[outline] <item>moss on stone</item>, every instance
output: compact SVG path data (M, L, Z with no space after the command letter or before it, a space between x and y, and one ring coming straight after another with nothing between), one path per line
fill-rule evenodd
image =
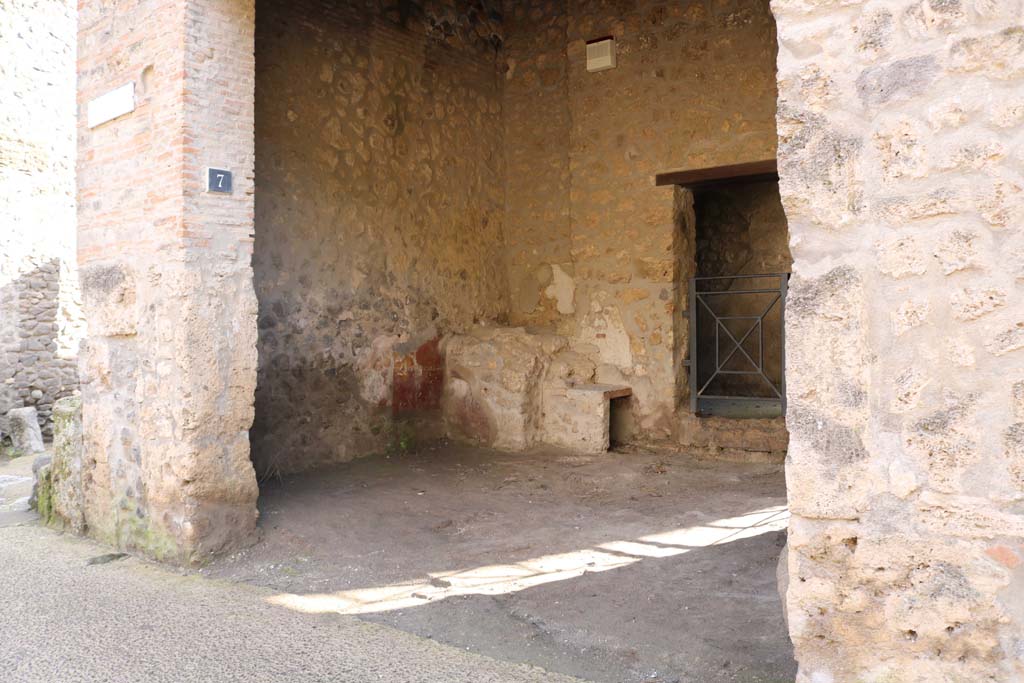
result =
M53 505L53 488L52 471L50 466L45 466L40 468L37 475L36 492L36 510L44 523L52 527L57 518Z
M120 548L140 552L159 561L175 563L186 562L190 559L184 556L180 543L164 530L156 528L149 518L140 518L132 514L120 515L116 522L117 538L115 545Z

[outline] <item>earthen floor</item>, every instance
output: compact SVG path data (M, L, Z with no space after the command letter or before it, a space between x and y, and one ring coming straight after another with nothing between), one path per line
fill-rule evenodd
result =
M786 523L784 476L780 466L699 461L680 454L627 451L587 457L549 449L520 455L441 443L412 454L373 457L264 484L260 500L262 541L203 570L208 575L272 588L277 603L301 613L346 613L503 660L528 663L594 681L648 681L777 683L794 680L795 667L776 588L776 566Z

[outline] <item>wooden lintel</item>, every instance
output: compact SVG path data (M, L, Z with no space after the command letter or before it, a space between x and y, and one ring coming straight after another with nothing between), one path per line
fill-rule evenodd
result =
M692 190L703 189L725 185L769 181L778 181L777 161L773 159L760 161L691 170L669 172L656 175L656 186L677 185L685 187Z

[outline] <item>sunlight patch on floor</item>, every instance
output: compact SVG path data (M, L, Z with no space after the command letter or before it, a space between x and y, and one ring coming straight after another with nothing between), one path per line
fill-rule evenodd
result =
M695 550L785 529L790 515L784 505L747 513L741 516L644 536L637 539L610 542L572 552L548 555L510 564L492 565L461 570L430 573L429 578L384 586L310 595L282 594L268 598L269 603L306 613L362 614L416 607L459 595L495 595L512 593L543 584L575 578L587 573L608 571L630 565L645 559L677 556Z

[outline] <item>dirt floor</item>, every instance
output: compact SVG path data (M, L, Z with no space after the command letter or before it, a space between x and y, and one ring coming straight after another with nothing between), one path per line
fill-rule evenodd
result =
M204 570L208 575L270 587L282 593L273 600L301 612L344 612L504 660L523 662L598 682L777 683L793 681L796 668L782 619L775 574L786 519L783 469L779 466L698 461L685 456L637 452L584 456L549 450L517 455L444 443L411 455L367 458L349 464L264 484L260 500L263 541Z

